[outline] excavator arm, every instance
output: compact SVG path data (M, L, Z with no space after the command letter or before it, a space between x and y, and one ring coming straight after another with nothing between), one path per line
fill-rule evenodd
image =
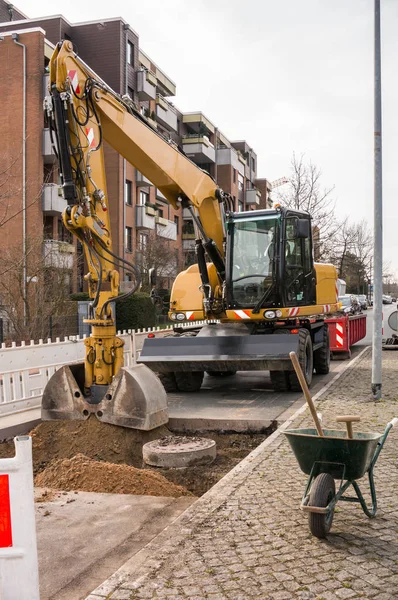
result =
M225 275L225 258L224 205L231 199L218 189L212 178L193 163L171 142L167 141L152 128L139 113L131 99L118 95L75 54L71 41L64 41L57 44L50 62L49 93L44 104L52 140L58 157L63 193L68 205L62 216L64 225L82 243L89 272L85 275L91 300L87 322L91 325L91 336L85 340L86 351L84 374L72 372L68 367L62 369L48 385L43 396L43 418L87 418L92 411L100 418L109 422L132 426L130 416L137 404L137 397L131 405L131 396L142 397L143 413L152 414L146 407L155 388L160 399L165 395L157 389L158 380L147 367L140 365L122 373L123 361L123 340L116 335L116 324L112 306L115 301L119 301L134 293L140 284L139 272L135 266L116 254L113 248L104 158L104 140L149 179L175 208L182 206L190 211L198 230L197 251L205 311L210 314L215 301L214 276L210 282L206 262L206 258L214 265L217 275L217 288L221 290ZM131 273L133 282L131 290L119 296L119 267ZM135 388L131 394L127 392L132 374ZM154 409L155 414L164 413L165 399L161 406ZM151 426L161 424L158 418L150 417ZM137 383L136 371L146 380ZM115 397L115 389L119 389L119 398ZM60 386L64 393L59 395Z

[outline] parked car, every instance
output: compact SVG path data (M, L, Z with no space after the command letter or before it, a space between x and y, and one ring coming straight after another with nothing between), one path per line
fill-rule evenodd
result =
M365 310L369 309L368 308L368 301L365 295L359 295L358 298L360 304L362 309Z
M343 296L339 296L339 300L342 304L342 311L346 314L357 314L361 312L361 305L358 299L355 295L347 294Z
M396 297L392 297L392 302L395 303L397 302L397 298Z
M383 304L392 304L393 301L391 296L389 295L383 295L382 300Z

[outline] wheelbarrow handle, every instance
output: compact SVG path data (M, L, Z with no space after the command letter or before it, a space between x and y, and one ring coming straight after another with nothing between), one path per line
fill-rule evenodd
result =
M387 425L388 428L388 426L395 427L397 424L398 426L398 417L396 417L392 419Z

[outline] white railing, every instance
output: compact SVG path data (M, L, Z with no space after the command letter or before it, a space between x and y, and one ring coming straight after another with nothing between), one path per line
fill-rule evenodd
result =
M50 339L45 343L41 339L37 344L33 341L28 344L23 343L18 347L14 342L10 348L3 344L0 349L0 417L14 413L32 410L40 406L43 391L48 381L55 371L64 365L83 362L85 354L84 340L86 336L70 336L61 341L58 337L54 343ZM135 364L141 352L145 338L152 332L159 336L172 332L172 328L164 329L158 327L139 330L118 331L118 336L124 340L124 365L130 366ZM204 322L178 324L178 327L188 328L193 326L206 324Z

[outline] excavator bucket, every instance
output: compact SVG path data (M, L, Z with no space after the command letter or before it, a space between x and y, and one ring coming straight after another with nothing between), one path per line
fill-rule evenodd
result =
M168 413L166 392L156 375L146 365L139 365L131 367L122 367L108 388L104 387L103 397L90 402L88 398L83 396L84 374L84 363L68 366L64 366L55 372L47 384L43 393L41 415L43 420L85 420L93 413L100 421L124 427L148 431L168 423Z

